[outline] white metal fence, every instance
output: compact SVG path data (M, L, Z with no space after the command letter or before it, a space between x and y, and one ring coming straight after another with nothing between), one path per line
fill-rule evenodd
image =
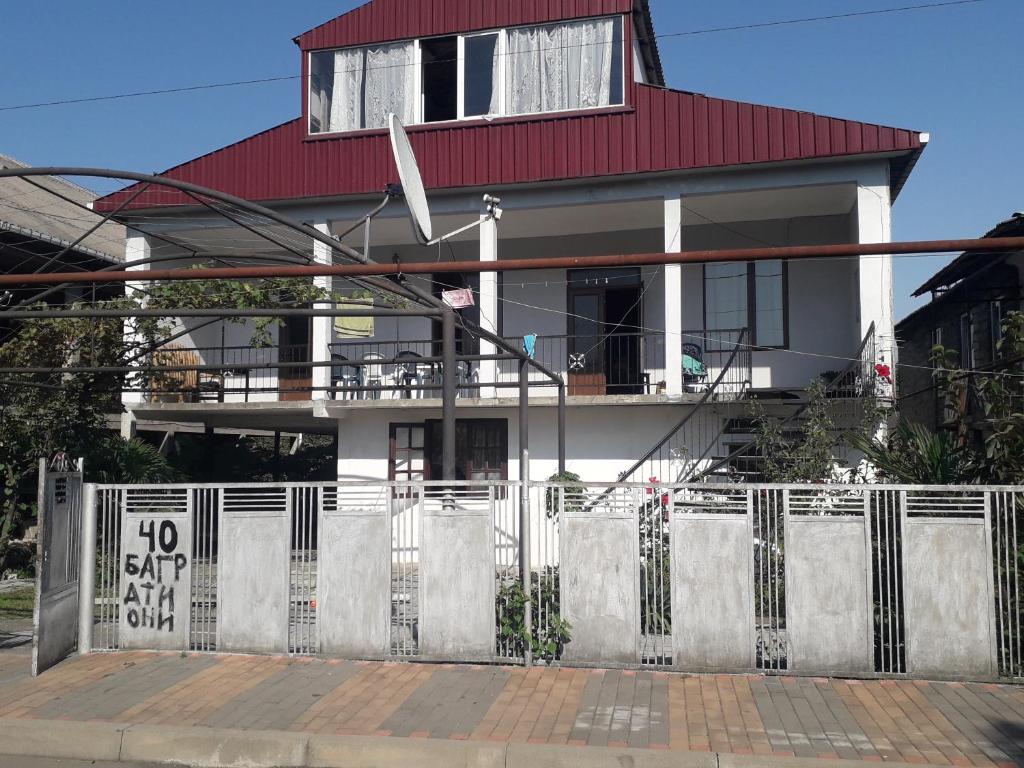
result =
M523 661L794 673L1024 678L1020 572L1024 555L1020 503L1024 488L794 485L529 484L524 511L520 484L381 483L169 486L96 486L96 508L84 518L96 526L96 551L82 554L96 571L91 647L98 650L138 647L350 655L355 657ZM131 602L145 607L154 587L145 570L147 548L184 580L177 604L160 602L138 628ZM176 549L161 537L165 519L179 521Z

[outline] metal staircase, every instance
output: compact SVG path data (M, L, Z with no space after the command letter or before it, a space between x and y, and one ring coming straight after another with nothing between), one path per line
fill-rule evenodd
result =
M700 397L677 424L649 451L618 477L619 482L654 482L670 484L687 482L686 477L714 456L723 434L714 406L719 403L740 401L745 397L751 385L751 347L748 329L740 331L714 381L701 392Z
M749 455L757 442L752 438L726 451L725 438L738 432L733 421L721 418L716 405L745 399L751 387L751 347L748 330L739 335L725 363L715 379L703 392L700 398L658 443L618 477L619 482L672 485L708 481L754 480L757 472L753 465L757 460ZM875 329L873 323L848 365L826 385L825 395L844 416L854 417L867 398L877 397ZM792 404L793 412L782 420L783 430L798 428L808 404L802 400ZM746 469L739 465L749 456L752 465Z
M864 402L882 397L878 387L878 378L875 370L876 352L876 331L873 322L847 366L825 386L825 396L833 405L837 419L851 419L862 413ZM705 466L696 466L692 472L679 482L691 483L702 482L760 482L760 473L754 467L759 463L752 451L756 446L756 439L751 438L724 456L717 456ZM793 405L793 412L779 423L783 431L795 431L801 424L808 405L806 400Z

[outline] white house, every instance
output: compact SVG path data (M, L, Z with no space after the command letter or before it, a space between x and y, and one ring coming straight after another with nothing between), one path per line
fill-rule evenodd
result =
M167 171L164 175L252 200L334 236L348 231L378 203L386 184L397 181L385 120L392 111L406 123L425 178L437 232L449 232L484 215L483 193L499 196L505 215L433 248L418 245L401 202L389 205L371 226L372 257L386 263L519 259L889 241L891 207L927 142L927 134L801 112L713 98L665 86L647 0L552 0L547 3L373 0L300 36L303 113L299 118ZM670 428L690 416L656 471L660 480L686 480L744 443L749 397L789 409L816 376L835 382L854 359L867 368L893 359L892 263L888 256L588 270L559 269L409 277L429 292L469 286L476 304L462 313L521 347L534 341L535 358L567 379L567 469L595 482L615 480L659 444ZM154 393L125 395L133 419L339 435L338 478L413 479L438 476L440 396L431 386L438 366L414 361L435 356L441 330L427 318L375 318L373 322L318 318L284 323L270 348L251 349L245 326L187 320L192 332L175 341L191 360L222 367L191 400ZM518 474L516 389L516 366L508 361L481 360L460 366L458 465L460 478L515 478ZM128 235L127 259L178 253L186 264L197 249L240 257L283 252L254 233L231 226L176 190L153 188L141 192L117 217L155 235ZM555 392L538 377L530 395L531 477L546 478L558 469ZM265 361L335 363L306 369L257 370L251 366ZM460 352L487 355L492 346L460 330ZM97 211L111 210L139 189L133 187L98 201ZM347 366L372 354L411 362ZM299 243L323 262L332 259L329 247ZM357 229L343 241L361 249L363 232ZM645 466L624 479L649 480Z

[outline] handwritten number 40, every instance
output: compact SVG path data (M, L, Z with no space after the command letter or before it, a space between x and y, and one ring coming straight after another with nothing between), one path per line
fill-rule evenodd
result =
M177 547L178 535L176 527L172 521L162 521L157 535L154 521L139 521L139 537L148 540L148 549L150 553L155 552L157 544L164 553L173 553Z

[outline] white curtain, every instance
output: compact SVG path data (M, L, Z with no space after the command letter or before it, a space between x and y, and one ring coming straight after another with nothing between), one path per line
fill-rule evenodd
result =
M550 26L512 29L508 32L507 109L509 114L519 114L578 109L610 105L615 22L609 19Z
M366 49L366 70L364 128L370 129L386 127L388 114L394 111L405 124L413 122L415 116L414 71L414 45L409 42Z
M566 109L578 109L609 106L611 98L612 67L615 23L610 19L587 21L567 25L565 29L565 63L567 75Z
M362 127L362 92L365 73L363 49L345 49L334 52L334 64L333 83L330 99L330 118L324 129L331 132L339 132L357 130Z

